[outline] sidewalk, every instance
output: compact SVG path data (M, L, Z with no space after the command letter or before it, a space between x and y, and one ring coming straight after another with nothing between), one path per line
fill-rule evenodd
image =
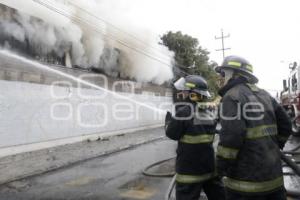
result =
M136 132L109 137L96 141L85 141L78 143L56 147L48 149L5 157L0 159L0 185L5 183L40 174L57 169L65 167L95 158L134 147L164 138L164 132L163 128L156 128Z

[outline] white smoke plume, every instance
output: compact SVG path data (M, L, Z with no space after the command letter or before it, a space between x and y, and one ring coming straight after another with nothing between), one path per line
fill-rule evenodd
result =
M173 77L172 69L173 53L167 50L167 48L158 44L159 39L149 31L137 26L132 25L130 19L124 11L124 4L119 0L112 1L108 0L35 0L32 1L28 0L21 1L17 0L0 0L0 3L14 8L18 10L17 12L1 9L0 16L0 34L3 33L12 37L16 40L22 42L28 42L40 53L45 55L54 52L61 57L67 51L71 51L72 64L87 68L92 67L102 69L105 73L115 76L119 74L121 77L134 79L141 82L152 82L157 84L161 84L169 80ZM37 17L42 20L37 20L31 16Z

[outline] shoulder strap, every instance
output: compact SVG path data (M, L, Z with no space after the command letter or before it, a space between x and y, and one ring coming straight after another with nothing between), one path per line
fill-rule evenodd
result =
M256 92L260 91L260 88L258 87L254 84L247 83L246 85L252 90L250 91Z

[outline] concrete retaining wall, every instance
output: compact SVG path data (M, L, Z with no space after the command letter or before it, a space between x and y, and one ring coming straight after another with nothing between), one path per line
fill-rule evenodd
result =
M0 85L0 157L2 152L6 152L1 156L17 153L14 149L21 146L25 148L19 152L32 150L28 145L42 144L51 142L51 146L59 145L71 142L73 137L78 139L73 142L90 135L94 137L101 136L108 133L117 134L131 130L145 128L151 126L157 126L163 124L164 118L164 114L163 110L169 109L171 104L171 97L153 96L139 94L117 93L117 96L112 93L93 89L83 89L70 87L53 86L29 83L9 81L1 80ZM39 148L43 148L48 145L39 145ZM162 110L158 110L155 108L161 108ZM10 151L6 151L9 147Z

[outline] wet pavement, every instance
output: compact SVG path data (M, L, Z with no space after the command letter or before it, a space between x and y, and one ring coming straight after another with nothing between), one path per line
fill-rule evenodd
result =
M300 177L295 174L291 174L293 175L286 175L284 176L285 186L288 191L291 191L300 192ZM294 149L300 145L300 137L298 136L296 137L290 137L290 138L285 146L284 150L286 151L290 151ZM295 162L300 161L300 154L290 157L295 161ZM292 172L292 170L288 167L283 167L283 171L286 172ZM299 200L300 198L300 197L294 197L289 199L293 200L291 199L295 199ZM296 152L300 152L300 148L296 150ZM298 165L299 167L299 162ZM290 154L289 156L291 156Z
M147 166L157 161L173 157L175 154L176 143L169 140L161 140L132 149L101 158L97 158L93 160L81 163L72 167L59 170L39 176L10 183L0 187L0 199L11 200L35 200L33 199L44 200L91 199L111 200L142 199L152 200L163 199L171 178L164 178L146 177L142 174L142 170Z
M170 184L171 178L165 178L147 177L142 174L142 170L146 167L156 162L175 156L176 143L169 140L164 139L154 142L107 156L80 163L76 165L38 176L7 184L0 187L0 199L11 200L66 200L70 199L107 200L127 200L131 199L162 200ZM287 189L300 190L299 179L297 176L286 176L285 179ZM286 146L287 151L299 145L300 138L292 138ZM167 162L169 169L172 168L172 163L175 160ZM163 171L168 171L165 166L159 168ZM299 156L295 157L296 161Z
M90 160L114 153L119 152L139 146L159 140L163 139L165 134L164 134L163 128L158 128L137 131L126 133L121 131L119 135L111 136L104 136L92 138L77 143L59 146L40 150L32 152L23 153L11 156L3 157L0 158L0 171L5 173L0 173L0 185L6 183L21 179L29 176L36 175L68 166L80 163L84 161ZM0 154L1 156L1 149Z
M0 186L0 200L63 200L74 199L121 200L134 199L157 200L162 200L172 178L161 178L147 177L142 174L142 170L155 162L175 156L176 143L168 140L160 140L120 152L97 158L41 175L13 182ZM0 79L7 80L30 82L44 84L50 84L54 81L63 80L56 75L26 66L26 71L24 72L25 63L14 62L0 55L1 60ZM300 182L298 176L285 176L285 182L287 189L291 189L296 191L300 191ZM300 138L292 137L286 146L286 150L289 150L300 144ZM66 69L64 68L59 70L77 76L82 75L85 71ZM300 155L294 157L295 160L300 160ZM5 170L0 172L6 174ZM53 65L53 68L59 68ZM35 162L40 162L40 159ZM13 171L7 168L8 171Z

